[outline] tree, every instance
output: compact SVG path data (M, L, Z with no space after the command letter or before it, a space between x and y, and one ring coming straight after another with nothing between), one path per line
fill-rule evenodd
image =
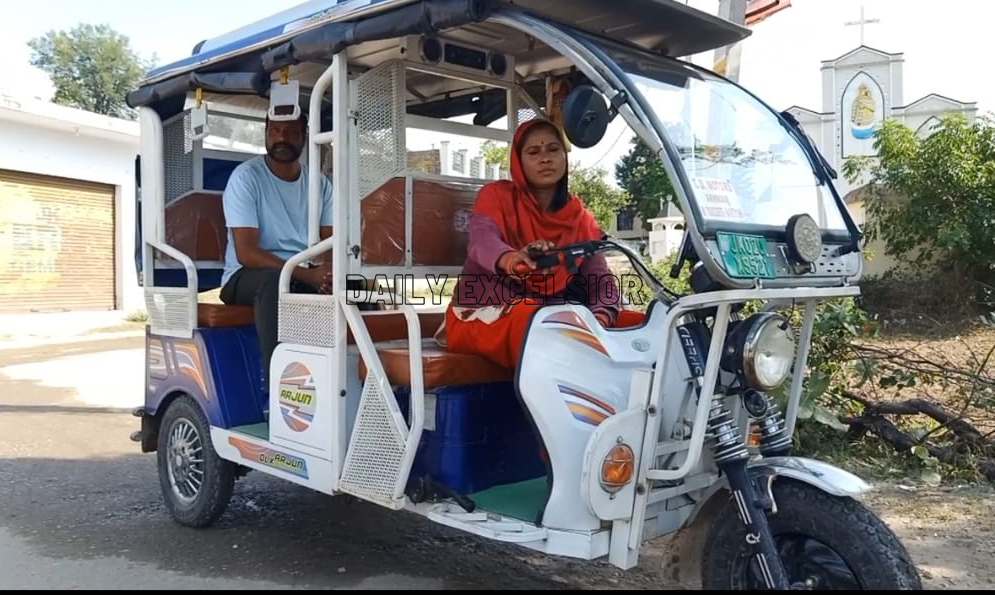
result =
M960 113L943 118L928 138L920 138L910 128L889 119L876 134L874 145L877 158L859 157L844 162L843 172L852 184L868 173L870 180L865 192L866 223L864 229L869 239L880 238L884 241L887 254L921 272L932 262L952 271L968 286L973 281L989 282L995 273L995 122L987 115L970 124Z
M667 202L675 202L675 192L659 158L638 136L633 136L629 153L622 158L616 166L615 173L618 184L632 197L628 208L634 209L641 216L645 227L649 228L648 220L658 216L663 205Z
M605 179L606 171L600 168L585 168L575 163L570 169L568 185L570 193L576 195L594 215L602 229L608 229L619 210L630 202L630 197L625 191L612 187Z
M143 63L130 47L129 39L105 25L81 24L69 31L49 31L44 36L33 39L26 44L32 49L30 63L46 72L50 77L55 88L54 102L110 116L134 119L134 112L124 103L127 93L132 91L144 72L151 65Z
M492 166L499 166L504 169L509 169L509 150L507 146L501 146L493 141L488 140L481 144L481 153L486 164Z

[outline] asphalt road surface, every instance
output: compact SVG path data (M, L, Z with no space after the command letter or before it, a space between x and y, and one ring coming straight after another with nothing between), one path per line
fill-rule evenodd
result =
M143 337L0 351L0 588L147 588L194 588L259 589L280 588L420 589L496 588L509 589L613 588L660 588L659 564L651 557L627 573L605 563L586 563L546 556L517 547L499 544L439 526L410 513L394 512L345 497L331 497L254 472L237 483L229 510L213 528L195 530L173 523L162 505L154 454L143 454L128 435L139 427L129 407L141 402Z

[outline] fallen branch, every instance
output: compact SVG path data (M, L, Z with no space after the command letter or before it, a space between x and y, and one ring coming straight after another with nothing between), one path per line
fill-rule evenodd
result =
M985 373L985 365L982 365L977 371L966 371L957 367L927 359L912 350L896 350L864 344L853 344L852 349L859 360L875 359L892 363L906 370L934 377L960 382L967 382L974 386L976 390L983 388L995 388L995 377ZM985 364L992 355L990 351L985 360Z
M967 442L976 443L983 442L984 438L980 432L960 416L947 412L937 405L924 399L916 398L898 402L877 403L869 400L851 391L845 391L844 396L865 406L865 415L885 414L908 415L924 414L948 428Z
M924 414L945 425L964 441L982 449L989 447L985 436L964 419L947 412L937 405L924 399L911 399L899 402L878 403L850 390L842 394L847 398L862 404L865 408L860 416L839 418L841 422L850 426L850 433L857 439L870 432L891 445L897 452L908 453L916 446L923 446L931 456L944 463L963 468L972 468L976 466L989 481L995 482L995 461L982 459L975 463L958 450L958 444L939 446L926 442L925 437L918 440L900 430L883 415L911 415Z

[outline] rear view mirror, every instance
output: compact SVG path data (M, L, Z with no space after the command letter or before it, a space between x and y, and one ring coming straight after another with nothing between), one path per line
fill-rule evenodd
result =
M609 122L611 118L606 101L598 91L589 85L582 85L573 90L564 101L562 108L562 119L564 131L571 143L581 148L589 148L597 144L604 136Z

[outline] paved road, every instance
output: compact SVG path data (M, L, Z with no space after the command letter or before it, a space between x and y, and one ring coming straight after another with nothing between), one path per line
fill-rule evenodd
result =
M239 482L229 510L214 527L197 531L174 524L162 506L153 453L144 456L128 436L138 425L127 409L141 401L143 337L0 351L0 588L367 588L371 589L488 588L652 588L658 584L654 558L627 574L606 564L589 565L540 555L514 547L495 544L435 525L408 513L396 513L342 497L333 498L255 473Z

